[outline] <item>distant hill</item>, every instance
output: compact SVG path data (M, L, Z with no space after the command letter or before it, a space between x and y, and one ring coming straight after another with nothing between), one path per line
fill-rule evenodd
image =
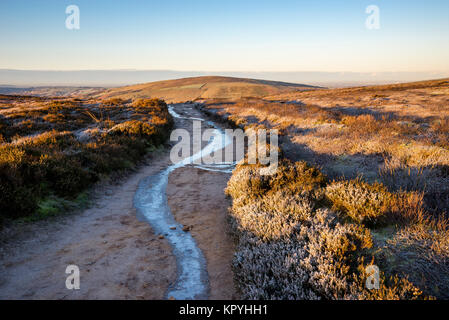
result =
M57 86L62 87L111 87L126 86L156 81L160 81L203 76L218 76L251 79L266 79L294 83L306 83L312 85L331 87L341 87L397 83L443 78L449 76L448 72L378 72L374 73L360 72L303 72L299 71L281 72L268 72L264 71L254 72L221 71L219 70L211 71L143 70L68 70L64 71L46 70L26 70L0 69L0 85L8 86L29 87Z
M389 117L393 115L405 117L419 117L423 119L429 119L449 115L449 78L437 80L385 85L347 88L329 89L317 90L305 92L296 92L264 97L264 100L270 101L299 104L300 105L312 105L357 115L366 114ZM441 126L447 128L447 125L443 124Z
M311 92L289 92L273 95L266 96L265 99L275 101L290 101L310 98L321 99L321 104L327 99L331 102L335 100L338 97L345 97L349 99L356 97L360 98L362 96L377 94L397 92L413 91L419 93L419 90L430 90L432 89L447 90L442 92L447 95L448 94L447 89L449 82L449 78L440 79L394 84L367 86L360 86L356 87L328 89ZM439 91L434 94L440 94Z
M216 98L221 99L238 99L248 97L262 97L276 95L286 93L293 93L299 91L313 90L319 87L282 82L250 79L228 77L210 76L203 76L173 80L161 81L109 89L97 95L98 98L106 99L113 98L146 98L151 97L163 99L170 103Z
M87 97L91 95L97 95L107 89L106 88L96 87L74 87L52 86L27 87L9 86L0 86L0 94L19 95L46 96L44 97L65 97L70 96L74 97L83 96Z

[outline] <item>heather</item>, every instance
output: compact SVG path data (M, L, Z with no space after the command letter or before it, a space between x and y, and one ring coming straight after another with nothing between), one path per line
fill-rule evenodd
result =
M0 219L26 218L31 219L53 215L72 207L86 199L85 193L87 189L102 178L132 168L149 152L163 143L168 136L172 121L165 102L155 99L132 101L118 100L106 101L9 96L0 96L0 103L0 190Z
M294 163L284 159L276 174L272 176L260 176L260 166L240 164L231 177L226 192L233 200L230 211L231 221L238 243L233 265L236 280L244 298L249 299L426 299L445 296L444 290L449 282L447 278L438 283L432 282L434 276L442 270L447 260L447 228L425 216L419 203L415 204L414 212L407 212L407 218L399 219L394 215L387 215L386 211L398 214L411 210L410 206L404 206L403 198L413 197L413 194L390 194L381 185L369 186L359 181L352 181L352 190L348 193L341 186L350 182L333 182L303 161ZM367 279L366 268L372 264L380 267L380 289L370 291L365 285ZM404 243L409 243L408 254L414 254L419 262L412 273L398 257L392 258L397 252L404 255ZM352 202L366 204L366 210L351 207ZM344 194L337 197L339 192Z

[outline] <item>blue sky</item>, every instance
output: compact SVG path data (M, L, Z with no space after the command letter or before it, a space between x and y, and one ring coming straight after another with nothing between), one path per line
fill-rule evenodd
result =
M449 0L408 1L400 0L342 0L324 1L206 0L168 0L160 1L144 0L110 1L96 0L0 0L0 68L54 70L121 69L155 69L221 71L311 71L396 72L403 71L426 72L449 72ZM73 3L80 8L80 30L68 30L65 26L65 8ZM365 27L366 7L372 4L379 6L381 29L369 30Z

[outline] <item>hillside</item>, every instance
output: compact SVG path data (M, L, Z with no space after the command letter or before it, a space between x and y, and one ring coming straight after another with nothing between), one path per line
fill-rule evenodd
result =
M210 76L197 77L154 82L117 88L112 88L98 95L98 97L103 99L116 98L140 98L157 97L171 103L203 99L238 99L244 97L264 97L270 95L275 95L289 93L294 93L298 91L311 90L318 88L313 86L281 82L239 78Z
M107 88L99 87L85 87L47 86L29 87L7 86L0 86L0 94L13 95L40 96L38 97L77 97L82 96L86 97L96 95L100 93L98 92L103 92Z
M277 129L280 133L279 146L285 159L279 161L278 170L270 177L262 175L258 165L238 164L225 191L233 200L230 214L235 224L238 245L233 263L235 278L244 299L335 299L419 299L431 296L441 299L449 299L449 83L447 79L412 83L342 89L320 90L238 101L230 103L207 101L201 109L206 112L243 128ZM380 269L381 284L378 290L367 291L364 280L370 263Z
M287 101L310 105L318 105L325 108L344 108L348 111L351 109L357 109L361 108L368 112L398 113L404 115L425 117L434 116L439 116L448 102L449 90L449 79L434 80L406 83L372 86L332 89L317 90L306 92L289 92L265 97L264 99L271 101L288 102Z

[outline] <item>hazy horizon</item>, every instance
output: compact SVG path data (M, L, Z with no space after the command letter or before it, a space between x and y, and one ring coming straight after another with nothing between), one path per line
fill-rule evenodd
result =
M348 72L237 72L231 72L217 71L213 72L201 71L155 70L73 70L69 71L0 69L0 86L21 86L25 87L34 86L65 86L110 87L182 78L204 76L219 76L260 79L321 86L340 86L363 85L429 80L449 77L449 73L399 72L366 73Z
M76 70L119 70L173 71L185 74L270 74L305 82L301 77L286 77L286 72L315 74L321 72L333 74L342 72L367 75L365 81L409 81L425 79L434 74L449 76L449 43L447 39L449 2L440 0L423 1L361 1L357 0L337 1L324 0L316 2L284 0L278 1L253 0L220 2L197 0L187 2L175 0L161 2L136 0L123 2L72 0L43 0L30 2L23 0L2 0L0 4L0 39L4 45L0 53L0 69L41 70L72 72ZM73 4L79 9L79 28L71 29L66 26L72 15L66 12ZM366 27L373 12L368 9L374 5L378 10L378 25L372 29ZM384 78L368 76L373 73L390 74ZM360 82L357 77L341 81ZM311 81L327 82L325 78ZM411 72L408 78L404 72Z

